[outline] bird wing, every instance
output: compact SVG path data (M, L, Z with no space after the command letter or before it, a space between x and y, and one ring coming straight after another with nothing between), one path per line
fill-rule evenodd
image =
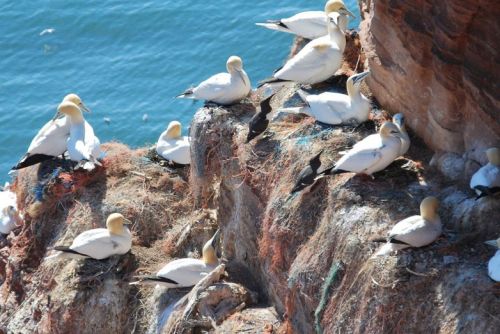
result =
M342 111L350 107L350 100L348 96L344 94L332 93L327 92L317 95L309 95L307 98L307 102L310 107L312 116L318 121L329 124L341 124L344 120L343 113Z
M316 38L327 34L328 33L326 21L326 17L325 12L321 11L306 11L294 15L288 18L282 19L279 21L283 24L293 33L304 37L310 39Z
M489 260L488 265L488 273L490 278L497 282L500 282L500 250L498 250L494 256Z
M188 137L184 137L181 139L177 139L165 140L158 144L157 149L157 153L164 158L173 162L181 164L190 164L190 145Z
M405 219L396 224L390 232L388 237L398 240L415 247L421 247L431 243L441 234L441 231L436 224L428 221L417 215Z
M335 165L335 169L353 172L358 173L364 173L380 161L383 157L381 150L381 148L377 148L367 148L363 149L351 150L344 155Z
M213 268L212 266L207 266L202 260L198 259L186 258L178 259L170 262L161 269L157 274L157 276L167 278L176 282L181 286L192 286L199 282L202 278L208 274Z
M66 151L66 141L69 135L70 129L70 124L67 118L63 116L63 118L47 122L32 140L28 149L27 153L31 155L38 154L42 154L56 156L60 155Z
M279 71L274 74L274 77L282 80L301 81L307 81L309 78L314 77L319 73L325 71L325 67L328 66L329 60L328 54L329 48L316 48L317 44L316 41L311 41L296 55L287 62ZM331 42L325 42L325 45L329 43Z
M490 188L496 187L500 187L500 168L499 168L489 163L481 168L472 176L470 183L470 188L474 189L478 186L484 186Z
M123 241L118 237L118 238L110 234L108 230L103 228L99 228L86 231L78 235L74 240L72 244L69 248L81 254L86 255L95 259L103 259L116 254L122 254L122 245Z
M231 75L228 73L220 73L213 76L202 82L195 88L193 90L194 95L199 99L207 100L211 100L219 98L223 95L225 91L231 84Z

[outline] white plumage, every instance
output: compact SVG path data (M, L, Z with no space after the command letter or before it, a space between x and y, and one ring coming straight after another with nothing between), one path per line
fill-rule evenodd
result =
M56 254L46 257L46 260L64 257L71 258L91 258L99 260L107 258L114 255L121 255L126 253L130 250L132 243L132 236L128 228L122 225L129 222L120 214L114 213L109 216L106 223L107 228L99 228L86 231L77 236L69 247L55 247Z
M341 65L343 51L345 47L345 35L343 31L339 29L339 22L348 19L344 14L331 13L328 26L329 34L325 38L321 37L310 42L284 65L280 70L276 72L273 76L278 81L292 81L304 84L314 84L324 81L334 75Z
M11 191L8 183L6 183L3 190L0 193L0 234L9 234L20 222L22 218L18 212L17 207L17 198L15 193Z
M79 107L73 103L68 101L63 101L58 108L59 112L66 115L69 119L71 124L69 137L67 141L67 149L69 156L72 161L81 162L83 163L83 168L89 170L94 169L95 165L100 165L97 159L101 157L100 143L99 139L95 136L92 126L85 120Z
M224 105L228 105L236 103L245 98L250 92L251 88L251 84L247 74L243 69L243 66L241 58L236 56L231 56L227 61L227 69L228 73L220 73L213 76L202 82L195 88L189 89L177 97L180 98L188 98L209 101Z
M289 33L309 39L319 38L328 34L327 25L327 16L333 12L338 12L341 8L350 14L353 18L355 16L345 8L344 3L340 0L331 0L326 3L324 11L308 11L299 13L287 18L273 21L273 20L268 21L265 23L256 23L256 25L262 26L272 30L275 30ZM341 26L342 30L345 30L346 26Z
M397 223L390 231L388 237L388 242L377 251L373 256L381 256L386 255L394 251L410 247L422 247L428 245L436 240L442 234L442 225L437 211L439 204L438 200L433 197L427 197L422 202L420 206L420 215L411 216Z
M173 162L179 164L190 164L190 138L186 136L181 136L181 123L176 121L172 121L168 126L167 130L164 131L160 136L157 142L156 149L157 154L165 159Z
M350 77L347 82L347 89L348 95L338 93L326 92L316 95L310 95L299 89L298 93L302 100L307 103L308 107L302 108L301 111L313 117L320 122L334 125L348 123L360 123L365 122L368 118L371 107L370 102L360 91L360 82L370 73L367 71Z
M398 128L401 134L400 138L402 143L400 151L400 156L403 156L408 150L410 146L410 138L407 131L406 131L404 115L401 113L397 113L399 114L394 115L392 120L393 122Z
M170 288L188 287L196 285L199 281L213 270L217 266L219 262L216 255L215 248L218 241L219 231L217 231L214 235L203 247L203 258L201 259L184 258L175 260L166 265L154 276L145 277L139 281L129 283L132 285L143 283L150 284L158 284Z
M476 192L480 197L491 194L496 192L500 192L500 150L497 148L491 148L486 151L486 153L489 161L486 165L481 167L472 177L470 183L470 188L476 191Z
M500 282L500 238L496 240L492 240L485 242L485 243L496 248L497 250L494 256L489 260L488 265L488 274L491 279L497 282Z
M339 159L332 169L325 171L325 174L335 174L343 172L349 172L360 173L370 175L385 168L395 160L399 155L401 142L399 137L400 133L397 127L391 122L386 122L381 127L378 134L371 135L359 142L340 159Z

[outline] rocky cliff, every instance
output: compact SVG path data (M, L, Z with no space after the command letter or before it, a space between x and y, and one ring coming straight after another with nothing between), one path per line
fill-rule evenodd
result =
M258 108L258 101L272 92L261 89L240 104L227 108L208 106L197 111L191 126L193 164L188 168L172 169L159 161L145 149L131 150L118 143L105 144L107 155L103 167L90 174L73 172L64 165L52 173L54 164L22 170L14 186L21 206L27 212L25 224L0 243L0 331L20 333L194 333L203 330L213 333L404 333L412 332L451 333L496 333L499 325L500 299L498 287L487 277L486 262L493 252L482 242L499 236L500 201L496 198L483 198L477 201L465 182L449 180L429 163L434 153L418 136L413 136L409 153L371 179L346 174L321 179L310 191L289 195L297 175L311 157L323 148L322 165L329 165L358 140L374 131L390 114L384 109L375 108L372 120L359 127L322 125L305 116L280 112L280 108L299 105L293 84L277 90L271 101L273 121L266 132L249 144L245 143L248 122ZM63 261L48 263L42 259L52 246L67 244L81 231L104 224L104 216L117 210L134 222L132 229L134 236L132 251L127 255L102 261ZM157 288L129 286L128 282L136 275L153 273L174 257L199 256L200 247L218 227L222 230L222 255L225 265L219 267L192 293ZM378 246L369 241L375 236L382 236L399 220L418 213L419 202L427 195L437 196L442 203L439 212L445 228L442 238L428 247L403 251L385 258L369 259ZM361 71L364 58L354 33L349 40L347 61L341 72ZM346 76L340 75L313 89L343 91ZM377 95L374 78L369 84L376 98L384 105L384 98ZM410 121L418 134L419 121Z
M495 0L471 1L458 0L442 1L407 0L395 1L359 0L363 19L360 27L363 46L372 75L367 82L380 104L393 113L404 112L410 126L437 154L436 159L448 151L462 167L461 175L451 175L455 177L468 178L480 163L484 164L486 160L484 153L486 148L500 145L500 72L498 47L500 43L500 8Z

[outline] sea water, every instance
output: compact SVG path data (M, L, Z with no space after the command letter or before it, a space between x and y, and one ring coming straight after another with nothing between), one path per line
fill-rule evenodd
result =
M281 65L288 55L293 36L256 26L255 22L286 17L305 10L322 10L325 1L292 0L288 1L267 0L262 1L228 0L200 1L190 0L136 1L98 0L76 1L59 0L17 1L0 0L0 181L9 180L7 172L24 155L35 133L54 115L57 105L66 94L73 92L81 96L93 113L85 115L102 143L114 140L136 147L154 143L170 121L179 120L186 130L193 115L203 102L173 99L187 88L216 73L224 71L227 58L232 55L240 56L254 87ZM354 29L359 23L359 12L356 0L346 0L346 4L358 17L348 25Z

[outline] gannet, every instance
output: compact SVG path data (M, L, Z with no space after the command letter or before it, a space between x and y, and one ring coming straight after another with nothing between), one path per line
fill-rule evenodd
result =
M500 282L500 238L496 240L494 240L486 241L485 243L496 248L497 250L494 256L489 260L488 265L488 274L490 278L497 282Z
M223 105L229 105L239 102L249 94L251 89L251 84L248 76L243 69L243 64L241 58L237 56L232 56L228 58L226 65L228 73L220 73L215 75L200 83L197 87L188 89L177 98L188 98L208 101Z
M470 183L470 188L476 191L477 195L477 199L500 192L500 149L496 148L489 148L486 152L487 157L489 162L484 166L479 169L472 177Z
M101 157L100 142L98 138L94 134L92 126L85 120L79 107L72 102L68 101L63 101L58 107L58 112L64 114L69 119L70 125L70 132L69 137L67 140L67 149L70 159L79 163L85 169L90 171L94 169L96 165L102 165L97 159Z
M22 218L17 209L17 198L15 193L11 191L8 183L6 183L2 191L0 191L0 234L8 234L21 222Z
M216 254L216 245L219 240L219 229L214 235L204 246L202 252L202 259L184 258L178 259L170 262L161 269L156 275L144 277L138 281L129 283L130 285L134 285L142 283L149 284L158 284L170 288L190 287L195 285L204 277L208 274L218 265L219 261Z
M185 165L190 163L190 138L186 136L181 136L182 127L180 122L176 121L173 121L169 123L166 131L161 134L157 142L156 149L156 153L165 159L173 162L179 164Z
M291 195L313 184L316 180L318 176L318 170L321 165L320 157L324 150L322 150L310 160L307 166L303 168L299 174L296 183L291 191Z
M247 137L246 143L248 143L253 139L262 133L267 129L269 122L268 116L272 110L270 105L270 101L274 95L274 94L261 101L260 106L260 111L254 115L251 119L249 123L249 129Z
M359 142L342 157L337 161L335 165L320 173L328 175L338 174L348 172L371 175L376 172L382 170L392 163L399 155L401 144L400 133L396 125L391 122L385 122L380 129L378 134L368 136Z
M320 122L334 125L348 123L362 123L368 120L369 113L371 108L370 101L360 91L360 83L369 75L368 71L351 76L347 81L347 89L348 95L338 93L326 92L316 95L309 95L304 91L299 88L298 93L302 100L307 103L307 107L300 108L300 112L305 113L313 117Z
M402 143L400 151L400 156L403 156L408 150L410 146L410 138L407 131L406 132L405 123L405 119L403 114L402 113L398 113L393 116L392 121L395 125L396 124L401 134L400 138Z
M26 154L12 169L15 170L21 169L53 158L64 154L67 149L67 141L70 131L70 125L69 120L65 117L60 118L61 115L57 112L51 121L47 122L32 140ZM78 95L71 93L64 97L63 102L68 101L80 106L82 110L90 112Z
M313 39L321 37L328 34L327 25L328 15L333 12L337 12L342 10L352 17L355 18L354 14L348 10L342 0L330 0L325 5L324 11L308 11L299 13L291 17L279 20L269 20L265 23L256 23L256 25L265 27L269 29L290 33L309 39ZM342 30L345 30L346 26L341 26Z
M106 221L106 228L97 228L86 231L78 235L70 246L58 246L54 247L55 253L45 258L47 260L62 258L72 258L76 259L87 258L92 258L98 260L104 259L114 255L121 255L126 253L131 249L132 241L132 235L130 231L124 224L130 224L131 222L124 218L124 216L118 213L114 213L109 215Z
M424 199L420 205L420 215L411 216L397 223L391 230L387 239L377 239L371 240L377 242L388 242L378 250L373 256L382 256L387 255L393 251L399 250L410 247L422 247L430 244L436 240L442 233L442 225L437 211L439 206L439 202L437 198L430 196Z
M345 11L341 9L338 13L332 13L329 15L328 28L328 34L327 38L320 37L310 42L284 65L283 67L274 73L273 78L262 81L259 85L259 87L267 83L274 83L286 81L292 81L303 84L315 84L326 80L332 76L341 67L343 51L345 47L345 34L339 27L340 22L347 19Z

